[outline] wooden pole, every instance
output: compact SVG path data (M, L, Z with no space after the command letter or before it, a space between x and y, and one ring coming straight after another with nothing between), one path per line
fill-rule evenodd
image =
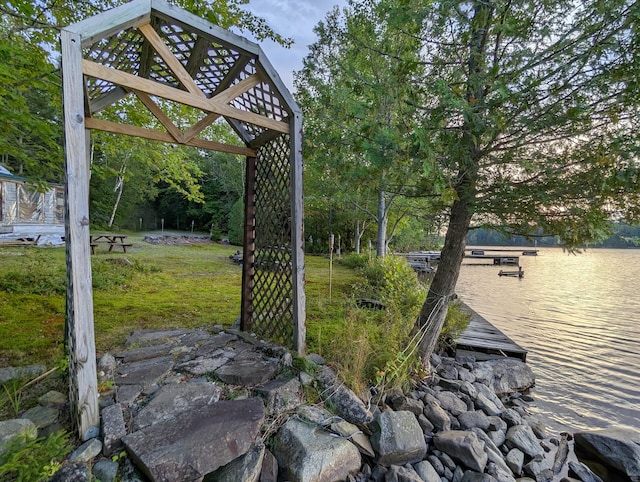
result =
M246 157L245 185L245 202L242 269L242 288L241 321L240 325L242 331L250 331L252 323L253 303L253 281L255 257L255 208L256 186L256 157Z
M89 204L88 133L85 129L81 39L77 34L62 29L61 40L64 109L66 206L65 234L67 271L67 298L66 321L67 344L69 352L70 402L73 422L81 439L86 440L99 435L99 417L93 308L92 280L89 239Z
M329 279L329 301L331 301L332 295L332 269L333 261L334 239L334 234L332 233L330 234L329 243L330 264Z
M290 132L290 153L291 185L290 189L291 205L291 238L292 260L292 273L294 320L293 332L294 342L294 347L299 355L303 355L306 351L306 307L305 284L304 239L303 212L303 168L302 145L302 112L296 108L292 116Z

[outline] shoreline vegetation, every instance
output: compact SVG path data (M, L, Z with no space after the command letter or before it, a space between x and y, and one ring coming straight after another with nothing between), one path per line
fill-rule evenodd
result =
M334 264L329 295L329 260L323 257L306 256L308 353L319 354L354 393L366 401L373 385L384 396L377 407L402 411L414 403L422 406L415 414L426 439L433 438L432 442L448 430L467 431L473 429L471 419L482 415L465 415L469 426L461 425L459 417L462 412L476 414L483 411L477 395L466 401L466 410L443 413L442 393L452 393L462 402L460 383L476 383L463 378L475 366L471 360L459 364L452 359L436 357L430 385L415 383L428 374L420 372L419 361L408 356L404 345L425 293L425 287L419 284L412 270L403 259L389 257L377 262L364 255L343 257ZM235 320L240 302L240 269L229 260L236 247L210 243L199 245L153 245L143 242L141 236L133 234L133 249L127 254L100 253L92 257L97 356L120 350L131 331L184 328L193 329L217 325L227 330ZM4 321L0 327L0 366L42 365L50 373L35 385L23 386L31 377L22 382L5 382L0 393L0 424L37 406L44 395L53 391L66 393L65 365L62 350L64 314L64 248L34 249L0 248L3 270L0 276L0 318ZM15 450L19 454L38 454L44 469L58 468L71 448L80 443L64 432L49 433ZM497 459L491 462L501 467L509 461L500 441L515 424L495 420L491 429L478 429L486 434L475 433L486 446L490 438L504 464ZM561 479L544 471L551 454L555 454L566 436L539 437L550 440L551 445L541 444L545 453L535 473L530 470L525 474L539 481ZM434 458L428 460L438 475L452 482L462 482L470 466L460 460L446 473ZM454 306L441 341L446 344L464 329L468 320ZM524 417L532 400L516 389L505 401ZM385 473L365 462L352 480L386 480ZM501 482L509 482L526 473L521 463L517 471L488 473ZM384 310L363 309L354 301L359 298L376 299L384 305ZM432 454L442 462L447 451L441 447ZM421 474L434 473L423 464ZM534 463L537 457L527 455L528 464ZM426 405L431 407L431 418L426 417ZM427 425L418 415L418 411L429 420ZM379 474L366 473L365 465ZM437 380L459 380L447 384ZM445 425L434 429L434 422Z

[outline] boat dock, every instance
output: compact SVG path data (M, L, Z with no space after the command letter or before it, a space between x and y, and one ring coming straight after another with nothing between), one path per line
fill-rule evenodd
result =
M456 344L456 355L467 355L475 357L478 360L483 360L507 357L517 358L526 362L527 351L516 343L467 305L463 303L462 309L472 315L469 325L465 331L455 340Z

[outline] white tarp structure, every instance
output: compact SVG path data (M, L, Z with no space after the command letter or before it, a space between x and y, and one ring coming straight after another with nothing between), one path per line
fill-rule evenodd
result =
M6 168L0 166L0 239L20 237L41 237L39 244L61 244L61 238L63 234L64 216L64 187L60 185L50 185L47 191L41 192L28 184L25 179L11 174Z

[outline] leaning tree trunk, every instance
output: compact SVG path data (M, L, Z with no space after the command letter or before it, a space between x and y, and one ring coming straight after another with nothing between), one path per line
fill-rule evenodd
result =
M449 304L455 293L456 286L465 252L467 234L470 226L471 215L470 202L466 201L455 201L452 207L450 220L438 267L430 286L426 300L421 309L417 322L417 327L425 332L420 347L420 352L424 365L428 367L430 357L436 346L439 334L444 324Z
M469 46L468 75L466 83L466 100L469 107L464 113L465 117L461 141L463 148L456 188L458 198L452 206L449 225L437 270L416 324L424 333L420 346L420 354L424 366L428 368L431 355L436 346L438 338L444 324L449 304L454 295L466 245L466 239L473 212L481 150L478 145L478 141L482 136L483 130L484 98L486 94L486 66L483 60L487 47L486 38L493 11L493 4L489 1L473 0L474 13L470 27L471 34Z

